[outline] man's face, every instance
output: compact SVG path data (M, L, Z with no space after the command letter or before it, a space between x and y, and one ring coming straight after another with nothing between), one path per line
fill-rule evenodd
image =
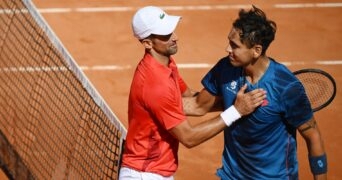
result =
M253 56L254 52L254 48L249 48L244 44L240 41L240 30L234 28L233 27L228 36L228 39L229 43L226 50L229 54L229 58L231 62L232 65L237 67L241 67L241 66L245 67L252 63L254 59Z
M176 54L178 49L177 44L178 38L175 33L172 33L168 35L151 35L150 39L152 42L152 49L159 54L166 56L170 56Z

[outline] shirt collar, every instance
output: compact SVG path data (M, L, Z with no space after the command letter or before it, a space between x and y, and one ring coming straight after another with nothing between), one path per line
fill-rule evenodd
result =
M173 71L175 71L177 67L175 62L173 58L171 56L170 59L169 66L167 67L162 64L157 60L149 53L145 53L144 57L144 61L151 65L152 67L158 69L156 70L162 73L167 73L165 74L171 75Z

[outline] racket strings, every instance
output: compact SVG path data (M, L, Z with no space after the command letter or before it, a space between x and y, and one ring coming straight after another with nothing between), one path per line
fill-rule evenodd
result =
M334 93L334 85L328 77L321 75L323 74L312 72L305 72L307 73L298 74L296 75L299 80L301 81L305 88L306 93L308 97L312 107L312 109L316 109L321 107L322 106L327 102L328 102L333 95ZM323 87L324 88L319 88L319 87Z

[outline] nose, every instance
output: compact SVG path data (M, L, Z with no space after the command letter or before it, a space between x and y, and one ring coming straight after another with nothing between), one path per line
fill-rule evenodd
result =
M226 48L226 52L231 53L232 51L232 49L230 45L228 44Z
M172 41L178 41L178 37L175 32L173 32L171 38Z

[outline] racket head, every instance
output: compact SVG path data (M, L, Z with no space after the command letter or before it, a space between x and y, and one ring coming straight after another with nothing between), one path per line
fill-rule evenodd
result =
M313 112L319 111L327 106L332 102L336 95L336 83L333 77L328 73L320 69L313 69L309 68L311 69L304 69L298 70L292 73L301 81L303 85L312 107Z

